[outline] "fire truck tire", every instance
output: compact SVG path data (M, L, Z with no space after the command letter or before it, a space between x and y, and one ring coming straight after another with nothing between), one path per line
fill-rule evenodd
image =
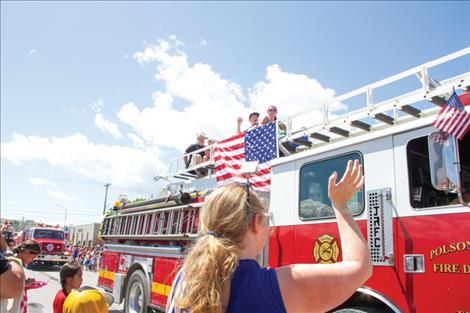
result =
M135 270L131 275L127 284L125 294L124 313L146 313L149 302L148 295L148 288L145 277L144 273L140 270Z
M362 307L357 307L345 308L334 311L332 312L335 313L380 313L387 312L389 311L384 311L378 308L372 307L364 307L360 306Z

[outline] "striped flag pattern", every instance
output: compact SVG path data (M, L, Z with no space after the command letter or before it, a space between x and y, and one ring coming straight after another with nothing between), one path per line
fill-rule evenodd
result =
M441 131L439 132L433 133L429 135L429 137L432 142L436 142L437 144L441 144L443 143L446 138L447 140L448 134L446 133Z
M271 167L270 160L276 158L278 154L276 131L277 122L272 122L264 126L256 128L246 133L242 133L218 143L214 149L214 157L216 174L215 175L218 185L223 185L231 183L246 183L247 177L240 172L242 164L246 161L259 161L258 172L250 177L251 186L256 190L263 191L270 191Z
M449 99L446 104L442 108L433 124L437 128L450 134L457 138L457 139L462 140L470 127L470 113L467 112L460 101L460 100L455 91L454 91Z

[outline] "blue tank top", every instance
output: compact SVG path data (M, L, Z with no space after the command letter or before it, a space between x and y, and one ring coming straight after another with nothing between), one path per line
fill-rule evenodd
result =
M239 263L232 277L230 296L226 313L286 313L286 311L282 298L275 270L261 268L255 260L247 259L242 259ZM168 300L169 304L167 312L172 313L189 313L190 309L175 308L174 301L174 291L179 283L185 284L180 281L181 275L181 271L179 271L175 278Z
M226 313L260 313L264 312L275 313L285 313L286 311L282 298L275 270L261 268L255 260L245 259L240 262L232 277L230 296L228 307Z

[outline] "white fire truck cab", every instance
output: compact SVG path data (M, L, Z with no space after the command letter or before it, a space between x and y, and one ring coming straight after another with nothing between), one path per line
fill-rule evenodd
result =
M341 261L341 243L332 207L327 195L328 176L334 171L341 173L348 159L359 159L364 167L365 185L348 204L369 245L374 265L373 275L351 298L331 312L470 312L470 132L460 140L434 127L433 123L453 90L459 91L462 102L469 113L470 75L468 66L459 74L436 81L430 78L428 72L435 67L470 56L470 47L345 94L324 105L322 122L308 126L309 115L319 113L305 111L282 120L287 127L286 132L279 140L279 148L285 155L272 161L271 191L266 194L273 217L269 239L260 261L264 266L277 267L295 263L332 263ZM121 204L114 213L104 217L101 236L105 240L104 251L98 285L112 293L117 304L124 301L124 312L145 312L149 309L163 310L179 264L189 245L198 235L198 214L205 198L217 186L212 157L208 161L185 168L182 157L174 161L167 176L169 196L132 204ZM417 76L419 88L374 102L382 87ZM365 106L341 116L332 116L327 109L332 103L345 102L363 94ZM209 168L207 177L198 178L190 172L201 167Z

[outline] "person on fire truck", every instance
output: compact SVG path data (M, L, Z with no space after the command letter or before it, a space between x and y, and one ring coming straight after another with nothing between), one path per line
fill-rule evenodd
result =
M189 312L193 313L206 312L216 313L255 312L324 312L339 305L355 292L372 274L372 262L366 241L354 220L347 206L348 201L362 186L364 181L362 166L358 160L349 161L342 179L337 183L337 172L330 175L328 191L335 213L342 244L343 262L331 264L295 264L273 269L264 269L259 266L256 259L263 249L269 232L267 209L258 196L249 190L249 186L233 185L224 186L216 190L209 196L201 213L201 235L186 257L175 279L167 302L167 312Z
M265 125L269 123L277 120L277 115L278 111L276 106L272 105L270 105L267 110L267 114L263 119L261 123L261 125ZM286 127L283 123L279 123L279 128L283 131L285 132L286 131Z
M205 142L206 138L205 133L201 132L197 134L197 138L196 143L190 145L185 151L184 159L185 165L186 168L202 163L205 155L205 150L201 151L196 154L194 154L194 160L192 159L193 155L190 154L193 152L199 150L205 147ZM199 169L197 170L188 172L199 177L205 176L205 174L204 169Z
M253 112L249 114L248 122L249 120L250 125L248 128L243 131L241 129L241 123L243 122L243 118L242 117L238 117L237 120L237 134L245 133L254 129L259 126L258 119L259 121L259 115L261 115L257 112Z

